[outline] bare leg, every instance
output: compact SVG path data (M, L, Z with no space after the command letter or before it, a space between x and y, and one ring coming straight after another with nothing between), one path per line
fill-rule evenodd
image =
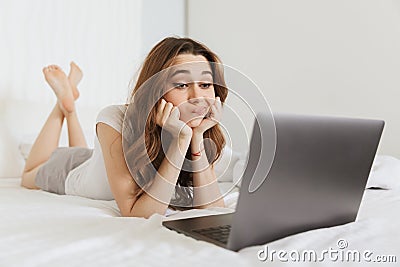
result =
M79 68L71 63L71 72L68 79L65 74L58 66L52 65L43 69L44 76L56 94L58 102L53 109L33 145L26 162L22 177L21 185L28 188L34 189L38 189L35 184L35 178L38 170L50 157L52 153L58 146L64 118L66 117L68 128L69 146L76 146L87 147L85 138L77 117L74 103L74 99L79 98L79 93L76 86L82 78L82 74ZM75 93L74 94L70 84L74 86Z
M82 129L77 116L74 100L79 97L79 93L77 89L77 83L79 83L82 77L82 73L78 66L74 63L72 61L70 65L71 67L70 75L69 79L62 70L62 69L55 65L51 65L50 68L45 68L44 71L45 77L49 84L57 95L58 101L62 110L67 121L67 125L69 142L70 147L78 146L83 147L87 147L87 145Z
M68 127L69 145L70 147L75 146L84 147L88 147L80 124L77 115L76 111L69 114L66 114L66 118ZM68 76L68 79L71 87L74 100L77 100L79 97L79 92L77 87L82 78L83 74L81 70L75 62L71 61L70 64L70 72Z
M47 161L52 153L58 146L64 118L64 114L60 109L58 104L56 104L46 121L34 143L32 147L28 157L26 161L25 171L29 171L38 165Z
M28 156L22 176L22 180L21 185L25 187L33 189L38 189L35 185L34 181L37 171L41 165L45 163L50 157L52 153L58 146L64 118L64 115L60 108L59 104L57 103L51 112L34 143Z
M72 89L72 93L75 101L77 98L79 98L79 92L77 88L77 87L81 80L83 76L83 74L81 70L75 62L71 61L70 64L70 72L68 76L68 79L70 83Z
M87 144L80 124L77 115L76 111L64 115L66 119L67 123L69 144L70 147L76 147L74 146L81 147L87 147Z

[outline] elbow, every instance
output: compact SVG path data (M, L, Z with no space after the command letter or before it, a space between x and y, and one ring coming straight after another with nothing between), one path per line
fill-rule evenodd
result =
M126 214L128 213L121 213L121 216L124 217L130 217L141 218L148 219L153 215L157 213L144 214L130 213Z
M148 219L153 215L157 213L158 214L159 214L158 212L154 212L147 210L141 210L135 209L133 206L133 208L129 210L121 211L121 216L124 217L130 217L141 218Z
M145 215L147 214L143 214L138 212L132 207L131 209L126 209L122 210L121 208L120 212L122 217L129 217L146 218L146 219L149 217Z
M121 217L137 217L135 215L128 212L125 212L121 211L120 214L121 212Z
M121 217L127 217L142 218L146 219L150 218L151 214L150 215L148 214L140 214L136 212L121 212Z
M129 217L142 218L147 219L151 216L147 216L143 214L143 215L131 213L121 213L121 217Z
M152 214L146 214L130 213L121 213L121 216L124 217L128 217L141 218L148 219L150 218Z

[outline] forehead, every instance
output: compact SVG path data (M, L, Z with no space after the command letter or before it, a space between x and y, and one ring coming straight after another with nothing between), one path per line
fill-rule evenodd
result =
M171 71L173 72L177 70L187 70L192 73L200 73L204 71L208 71L211 72L211 69L210 64L205 57L201 55L185 54L181 54L176 57L171 67Z

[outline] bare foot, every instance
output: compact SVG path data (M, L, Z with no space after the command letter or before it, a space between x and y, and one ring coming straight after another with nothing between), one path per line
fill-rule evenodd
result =
M77 89L77 87L82 78L83 74L81 70L76 64L75 62L71 61L70 66L70 72L68 76L69 81L71 85L72 91L72 93L75 101L79 96L79 92Z
M68 79L66 75L61 68L55 65L50 65L42 69L46 80L56 94L60 107L64 114L70 113L74 111L75 109L74 101L70 84Z

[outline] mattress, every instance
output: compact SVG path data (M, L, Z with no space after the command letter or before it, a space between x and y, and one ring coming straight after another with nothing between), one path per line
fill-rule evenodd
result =
M400 189L383 190L379 189L366 189L356 222L339 226L314 230L294 235L266 244L245 248L236 253L203 241L199 241L170 230L162 226L162 221L190 217L227 213L234 211L239 192L230 192L225 196L226 208L197 209L182 211L166 216L155 214L148 219L140 218L127 218L121 217L115 201L102 201L67 195L58 195L38 190L30 190L20 187L20 178L0 178L0 266L177 266L266 266L279 266L284 265L309 266L313 259L294 261L295 258L289 258L289 252L294 256L308 250L313 250L319 256L326 250L372 252L370 256L371 260L377 260L376 256L394 256L393 260L400 261L400 233L399 229L400 213ZM339 259L333 260L326 256L322 261L315 260L318 266L362 266L366 263L365 259L344 262ZM286 259L277 257L279 251L286 251ZM396 263L385 263L389 266L396 266ZM386 266L380 262L378 266ZM347 244L346 248L339 248ZM271 251L275 251L271 258Z

